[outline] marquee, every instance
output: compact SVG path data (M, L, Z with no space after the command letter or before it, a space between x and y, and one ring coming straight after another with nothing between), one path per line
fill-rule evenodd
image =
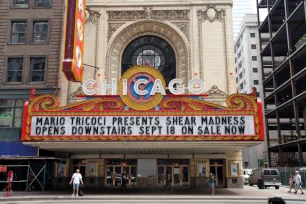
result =
M36 96L33 92L29 101L25 104L22 135L23 141L67 141L71 140L106 141L161 141L184 141L189 140L198 141L202 140L249 141L259 141L264 139L262 104L256 97L256 90L251 94L235 94L228 96L225 106L205 101L203 95L165 95L160 94L150 95L140 95L132 90L134 86L129 86L128 95L122 94L122 90L118 88L119 95L84 96L84 101L62 107L60 106L59 99L53 95L46 95ZM137 87L143 91L147 89L152 90L153 86L149 86L159 77L161 81L165 80L158 74L156 69L145 67L133 67L126 72L122 77L121 81L126 80L133 79L130 85L138 78L145 79L150 79L148 84Z

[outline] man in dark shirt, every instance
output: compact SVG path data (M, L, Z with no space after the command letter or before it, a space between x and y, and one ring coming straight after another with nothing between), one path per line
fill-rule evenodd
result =
M120 188L120 192L122 189L123 188L128 192L126 185L127 180L127 176L126 171L125 169L121 175L122 183Z

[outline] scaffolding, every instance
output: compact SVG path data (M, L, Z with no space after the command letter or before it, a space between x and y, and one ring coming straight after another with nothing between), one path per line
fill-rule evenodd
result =
M25 180L20 180L14 181L13 179L12 183L26 183L26 189L24 190L28 191L33 186L35 181L37 182L40 187L42 191L45 191L45 186L48 181L51 180L54 185L55 183L52 177L48 171L47 170L47 163L45 159L44 164L42 167L39 167L39 171L35 172L31 166L30 161L29 159L27 165L1 165L9 168L27 168L27 179ZM42 183L39 179L39 176L42 174L43 180L42 178ZM7 183L7 181L0 181L0 183ZM32 174L33 178L34 179L30 178L30 174ZM5 190L7 188L6 186Z

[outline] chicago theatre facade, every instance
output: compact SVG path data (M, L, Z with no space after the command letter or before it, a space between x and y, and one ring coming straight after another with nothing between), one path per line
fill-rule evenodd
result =
M141 1L113 0L86 0L85 32L78 35L79 39L84 39L84 47L80 43L80 50L76 49L76 63L67 64L67 49L63 55L63 72L61 80L60 97L49 95L38 96L32 93L29 102L25 104L23 132L24 143L54 152L55 156L66 160L55 164L54 173L57 179L57 187L67 187L67 183L72 172L79 168L85 179L86 187L116 188L121 182L120 174L125 170L129 176L128 185L140 188L164 187L166 173L170 173L172 185L179 188L186 187L194 188L206 186L206 179L210 170L216 175L218 187L243 187L242 175L242 160L241 149L258 144L263 140L262 104L256 97L256 92L244 95L235 93L233 37L232 28L232 0L188 0L177 1L171 0L157 1L153 0ZM78 70L69 72L69 66L79 66ZM63 42L63 48L68 44L67 37ZM66 27L69 22L66 18Z

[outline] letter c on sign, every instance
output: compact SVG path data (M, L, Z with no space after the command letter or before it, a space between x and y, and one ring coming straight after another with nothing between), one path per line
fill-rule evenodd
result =
M83 82L82 87L83 92L87 95L95 95L97 93L95 89L94 88L92 89L88 89L88 86L91 85L95 85L96 83L97 82L93 79L89 79L91 80L87 80L84 84Z
M134 89L137 94L141 96L147 95L148 93L148 91L146 90L140 90L139 87L140 84L147 84L148 82L148 80L144 79L140 79L136 81L134 85Z

